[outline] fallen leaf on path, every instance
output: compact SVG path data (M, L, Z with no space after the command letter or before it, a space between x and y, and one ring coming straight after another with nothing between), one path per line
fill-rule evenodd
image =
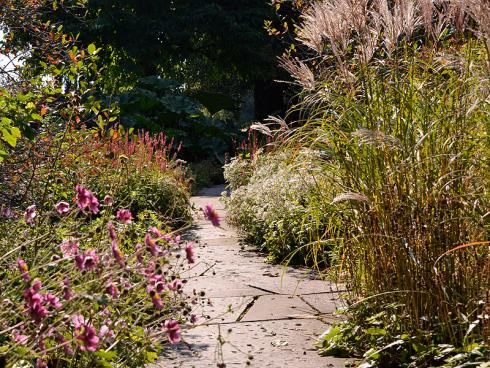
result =
M275 347L283 347L288 345L288 342L284 340L280 340L280 339L278 340L274 340L270 343Z
M271 271L266 271L268 272L263 273L263 276L275 277L279 277L279 272L272 273Z

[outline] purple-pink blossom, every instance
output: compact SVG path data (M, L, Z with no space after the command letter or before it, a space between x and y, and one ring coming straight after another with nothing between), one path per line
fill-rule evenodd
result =
M96 351L99 342L99 338L97 334L96 330L92 324L85 320L85 318L81 315L77 315L72 318L75 328L74 334L77 342L81 351L88 351L92 352Z
M113 241L117 239L117 235L113 224L112 221L109 221L107 225L108 229L108 233L111 240Z
M58 213L63 215L64 214L68 213L70 209L70 206L68 202L64 201L59 201L55 206L55 208Z
M175 291L177 291L181 289L183 284L181 280L177 279L176 279L171 282L167 284L167 288L170 290Z
M28 341L28 336L21 333L17 330L16 329L12 331L12 334L14 342L20 345L26 345Z
M19 258L18 257L17 262L18 268L21 273L24 280L24 281L28 282L30 280L29 269L28 265L26 263L23 259Z
M97 198L93 195L93 193L84 187L80 185L76 185L77 196L76 194L77 203L78 207L83 210L87 207L93 214L97 214L99 212L98 205L99 207L99 202Z
M65 258L71 258L75 256L78 252L79 243L76 239L72 238L69 238L69 239L62 240L64 241L60 244L60 249L63 254L64 259Z
M103 325L102 325L99 331L99 338L103 341L107 343L110 343L114 340L115 336L115 332L111 329L105 324Z
M28 207L27 208L24 214L24 219L25 223L31 226L33 226L35 217L37 216L36 205L32 205Z
M150 294L154 307L159 310L163 308L163 301L160 295L154 290L150 290L149 294Z
M117 211L116 218L119 222L120 222L124 224L129 224L131 223L133 218L131 213L130 210L126 209L120 209Z
M213 224L213 226L218 227L220 226L220 218L217 212L213 207L211 204L207 204L203 209L205 218Z
M120 250L116 240L113 240L112 243L111 250L112 248L113 255L116 261L120 266L124 268L125 264L125 258L124 253Z
M186 246L185 248L186 256L188 263L191 264L195 263L195 253L194 244L191 242L189 242Z
M151 237L149 233L146 233L145 238L145 244L147 248L153 256L155 256L159 255L161 251L157 244L156 245L156 240L155 240Z
M181 339L180 328L180 326L178 322L174 320L166 320L164 323L164 329L170 342L173 344L179 343Z
M37 323L39 323L49 315L48 311L43 304L44 303L44 299L42 295L38 293L40 286L35 286L40 284L40 282L32 287L27 289L23 292L23 296L25 301L26 309L27 307L26 313Z
M60 309L62 306L62 305L58 297L50 293L49 293L44 296L44 301L46 302L54 308L56 309Z
M112 197L108 195L106 195L103 200L103 203L108 206L112 206L114 203L114 201Z
M148 232L152 234L156 237L159 238L163 237L163 234L157 227L153 226L148 229Z
M99 262L99 256L97 255L95 250L90 249L81 254L77 254L75 257L75 262L78 268L82 271L89 271L94 270L97 266Z
M4 217L5 218L9 219L14 217L14 214L10 207L2 207L2 209L0 211L0 216Z
M112 298L116 299L118 298L120 294L119 290L115 284L113 282L111 277L106 284L106 288L105 290L107 294L109 294Z

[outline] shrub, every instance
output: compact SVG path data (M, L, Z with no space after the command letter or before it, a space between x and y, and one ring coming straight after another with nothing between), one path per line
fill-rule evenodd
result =
M115 198L117 206L129 209L136 215L145 210L153 210L168 226L177 227L187 224L190 220L189 191L184 174L185 170L176 158L178 150L173 147L173 141L166 141L164 134L154 135L145 134L133 135L110 131L107 136L101 136L94 131L69 129L66 133L55 136L48 134L41 135L32 143L27 143L24 153L12 157L3 164L10 177L17 177L18 180L6 183L4 204L11 206L25 201L34 202L40 208L52 208L53 202L59 198L72 202L74 195L73 189L78 182L92 188L97 195L108 194ZM36 159L41 157L55 157L56 161Z
M304 263L328 264L332 249L329 241L315 241L325 234L335 234L338 224L337 219L324 216L330 213L328 204L319 201L317 196L322 190L326 181L319 180L320 173L318 164L319 158L317 153L305 150L297 154L284 151L279 151L265 155L257 152L253 159L235 158L225 168L225 176L231 189L230 197L225 199L230 213L231 221L239 227L248 242L257 245L269 253L272 260L279 261L297 262L300 260Z

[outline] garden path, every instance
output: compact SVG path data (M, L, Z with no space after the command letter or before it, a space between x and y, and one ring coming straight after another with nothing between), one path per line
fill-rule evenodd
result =
M198 326L185 332L182 343L174 347L154 368L173 367L197 368L216 367L218 362L224 362L227 367L315 368L330 367L344 367L345 359L319 357L314 348L314 341L335 319L333 313L339 305L339 291L334 284L317 279L309 271L267 264L262 257L252 250L241 246L237 234L226 222L227 213L219 198L224 186L219 186L202 190L192 201L197 210L211 203L223 219L221 228L216 228L202 218L202 214L196 217L195 226L185 236L196 241L197 265L184 275L191 278L183 290L187 293L205 291L205 296L196 311L198 315L202 314L208 318L199 317Z

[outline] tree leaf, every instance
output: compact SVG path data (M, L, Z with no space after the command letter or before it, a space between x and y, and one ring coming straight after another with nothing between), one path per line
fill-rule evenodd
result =
M88 51L90 55L94 55L95 54L97 50L95 45L94 44L90 44L87 49L87 51Z

